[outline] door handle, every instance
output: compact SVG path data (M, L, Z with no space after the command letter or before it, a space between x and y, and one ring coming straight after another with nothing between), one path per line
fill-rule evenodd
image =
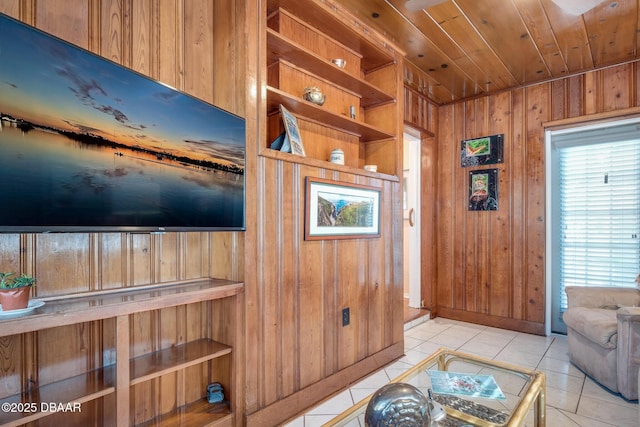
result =
M414 226L414 222L413 218L414 216L414 208L411 208L409 211L409 213L408 218L410 227L412 227Z

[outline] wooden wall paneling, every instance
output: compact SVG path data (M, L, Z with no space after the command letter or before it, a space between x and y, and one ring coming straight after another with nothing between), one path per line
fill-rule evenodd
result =
M482 212L468 211L468 199L469 173L472 168L464 168L458 167L457 180L459 184L457 188L463 191L459 200L465 200L465 204L457 204L456 209L463 224L458 231L460 239L466 242L461 255L460 264L464 270L461 278L461 295L462 301L457 304L459 308L466 311L477 312L482 310L478 306L478 295L481 291L478 287L478 276L484 272L478 266L486 266L484 254L478 246L478 233L483 231L482 225L487 216ZM456 142L460 145L460 140L482 135L482 129L484 124L479 116L477 99L464 103L464 112L465 122L463 133L460 137L456 138Z
M176 399L173 400L180 404L189 404L203 397L205 392L209 375L208 370L211 364L199 364L177 372L178 382L176 389ZM207 325L210 320L207 308L208 302L203 302L198 304L192 304L184 306L186 320L185 325L184 337L186 337L186 343L207 337L208 331ZM164 380L164 378L159 379Z
M582 114L594 114L602 111L603 99L601 95L602 91L601 73L588 73L584 75L585 110Z
M384 343L383 347L387 348L398 342L404 342L404 308L403 257L409 254L404 254L402 245L403 227L399 221L394 220L398 212L402 212L402 182L384 181L385 194L389 194L389 199L386 203L387 214L383 217L387 223L384 229L389 230L385 237L383 253L385 258L392 261L385 268L384 276L385 284L385 317L383 321L385 328ZM403 318L402 322L393 319Z
M188 306L180 306L168 308L153 312L150 325L151 345L155 351L182 344L202 338L203 335L200 330L202 313L201 304L193 304ZM192 392L198 391L201 397L203 389L199 387L197 373L202 366L198 365L188 369L163 376L148 382L151 389L152 405L148 412L151 417L171 411L177 407L189 402L185 395L185 384L189 384Z
M210 275L208 262L210 259L210 253L211 249L209 244L208 233L206 232L190 232L186 233L180 233L185 242L185 248L183 260L184 262L184 278L190 278L205 277Z
M382 315L377 324L370 324L374 329L382 327L383 333L380 347L374 348L378 351L391 346L395 343L404 340L404 274L402 261L403 249L401 245L396 245L395 242L402 241L403 226L402 221L398 221L398 212L402 212L402 190L400 181L373 181L373 185L381 185L382 195L385 201L384 207L381 218L384 220L383 229L389 231L384 233L384 237L378 242L371 242L371 246L375 247L379 257L390 260L381 267L377 275L369 278L368 285L371 292L378 293L382 303ZM372 267L376 264L370 254L370 267L373 273L377 270ZM372 347L369 355L375 351ZM403 319L402 322L393 319Z
M244 31L243 16L236 14L236 1L215 1L211 3L213 8L212 29L224 36L213 37L212 49L204 54L213 59L213 70L211 74L213 87L213 96L212 100L214 104L228 110L237 112L243 102L238 95L245 86L244 77L238 72L244 68L239 67L240 60L244 54L244 45L242 35ZM218 72L223 65L225 69L225 73Z
M568 108L565 117L577 117L584 114L585 108L584 79L584 75L577 75L579 76L574 76L567 79L567 88L568 92L567 97Z
M32 374L28 370L30 366L35 366L36 364L32 357L25 356L25 340L33 342L33 339L29 340L26 335L13 335L9 336L0 337L0 398L7 397L19 393L23 383L28 383Z
M213 50L213 16L214 2L185 2L184 7L184 17L185 21L184 42L185 46L184 89L187 93L197 95L208 102L213 102L213 81L211 77L213 75L214 65L212 54Z
M32 380L36 382L38 386L44 385L75 376L97 367L96 364L101 362L102 339L94 335L95 330L91 327L91 323L81 323L73 325L46 329L37 332L37 355L35 361L38 368L36 375Z
M264 373L264 381L263 398L265 403L272 403L279 398L279 385L282 380L280 373L283 367L278 356L282 353L282 349L278 347L280 321L279 314L282 308L279 298L279 289L291 289L291 285L284 280L284 265L290 266L294 263L293 254L289 249L290 241L286 236L292 235L293 219L290 203L282 198L282 187L286 186L290 188L292 178L290 174L285 174L282 167L277 167L273 163L274 167L264 169L264 209L263 216L265 220L265 241L273 243L263 248L263 262L271 267L264 269L263 275L265 286L259 288L263 302L260 308L259 317L261 321L259 325L261 338L258 349L263 358L256 372ZM288 172L292 172L289 167Z
M436 160L438 153L435 137L431 136L426 138L423 136L421 142L421 195L420 200L421 220L421 287L422 305L433 313L436 309L437 293L437 252L433 243L436 242L436 208L437 204L436 181L439 177L436 167Z
M323 347L325 355L324 362L324 377L329 376L339 370L340 362L343 358L341 351L343 351L342 343L342 339L347 340L348 331L345 331L341 322L341 312L343 301L341 297L340 290L342 286L344 274L342 273L341 258L339 258L338 241L325 241L322 246L323 252L323 260L326 270L324 284L325 292L324 290L323 310L326 321L324 323ZM351 277L347 276L347 280L352 281Z
M274 163L276 174L275 181L266 181L271 182L282 183L280 187L281 193L274 194L268 191L264 193L266 197L276 197L279 204L273 215L273 219L278 226L275 230L277 246L274 250L274 257L280 261L275 263L279 268L278 272L280 289L280 316L281 344L276 343L280 360L280 398L290 395L299 389L300 379L301 341L299 319L301 315L300 302L300 290L298 285L300 281L300 271L307 268L300 261L297 255L303 242L302 235L305 226L295 220L300 217L296 214L296 210L304 201L304 178L301 174L299 166L293 163L283 162L279 164ZM284 196L298 194L298 197Z
M157 350L156 344L157 334L158 334L156 312L143 312L133 314L129 316L129 331L127 335L130 341L129 357L133 358L140 357L153 351ZM146 381L129 388L131 419L130 423L134 424L142 422L151 418L151 409L154 405L155 401L155 381Z
M18 234L0 234L0 271L5 272L13 271L18 272L23 270L21 263L21 236Z
M90 270L93 259L90 254L90 235L85 233L76 233L72 234L35 234L33 240L34 244L33 253L35 267L33 273L37 279L37 284L33 290L36 296L41 297L59 294L87 291L90 283Z
M100 47L98 53L102 56L110 60L123 65L127 64L127 59L124 51L125 47L126 35L124 31L124 2L117 0L100 0L100 20L99 33Z
M181 233L168 233L157 236L157 255L155 259L156 263L157 280L160 282L165 282L182 278L181 274L182 270L182 265L178 254L182 253L183 241L180 239Z
M89 44L89 29L87 23L89 20L89 8L87 0L72 0L66 3L64 9L54 2L35 2L35 21L39 29L87 49Z
M111 289L126 286L129 282L127 273L129 260L127 256L129 241L124 233L99 233L96 237L96 257L98 281L96 289Z
M636 107L640 105L640 71L638 70L639 64L634 61L632 71L633 77L631 81L632 86L631 91L633 92L632 103L633 106Z
M157 56L155 43L157 42L153 28L157 28L157 24L153 27L157 11L154 7L156 3L151 0L138 0L130 3L131 15L129 22L131 23L131 39L130 43L131 49L131 68L141 73L151 77L157 80L157 64L153 60L153 56Z
M364 242L366 245L363 258L367 260L366 264L368 267L366 271L365 286L367 302L359 306L368 311L367 318L362 320L365 333L361 334L366 340L359 358L363 359L366 355L373 354L385 348L390 336L389 332L393 325L393 321L385 322L390 319L389 310L393 310L390 297L393 284L387 274L392 267L376 261L382 259L392 259L386 257L388 243L385 237L391 234L389 218L393 218L390 200L381 200L381 210L380 217L381 237Z
M526 260L528 270L527 285L527 315L526 320L539 323L544 323L545 315L545 291L544 287L545 279L545 169L545 159L543 123L548 120L550 111L549 84L542 84L526 89L527 105L531 106L528 111L526 119L527 125L527 143L526 147L527 165L526 175L527 179L527 226L528 234L527 238L528 252Z
M0 2L0 12L5 14L16 19L20 19L24 21L25 17L21 13L22 7L24 2L21 0L9 0Z
M551 87L553 101L551 115L553 120L558 120L567 116L566 111L568 107L569 101L567 98L568 92L567 85L569 81L568 79L564 79L560 80L557 80L550 83Z
M129 245L130 249L129 256L129 278L131 286L142 285L152 283L152 278L154 274L152 270L155 264L152 257L156 254L153 254L152 235L146 234L129 234L130 241Z
M184 11L183 6L184 2L172 0L158 0L158 4L156 9L157 17L157 25L154 29L157 39L157 50L151 59L155 63L158 71L157 78L169 85L183 90L184 85L181 71L184 66L183 60L184 44Z
M524 89L511 91L512 131L510 135L509 151L505 153L505 165L510 182L511 202L509 206L502 204L508 210L511 231L510 270L509 279L511 283L511 298L509 302L509 317L520 319L525 318L526 309L525 305L526 299L523 291L527 276L527 271L523 262L527 255L526 201L528 194L526 173L527 163L526 150L527 138L526 121L520 119L526 115L527 102Z
M455 125L454 118L454 105L441 107L438 141L441 141L438 148L438 156L439 160L435 167L437 171L439 191L435 192L438 214L436 221L437 232L434 236L438 249L436 253L437 266L448 266L448 268L438 268L437 273L438 279L436 283L436 296L432 310L435 317L438 313L438 306L451 307L453 291L452 287L455 250L453 243L455 231L455 219L453 213L453 205L458 202L452 199L453 183L452 174L453 168L457 166L458 151L456 142L453 138L452 131ZM444 133L446 128L449 133Z
M492 240L491 230L493 217L490 212L472 212L467 210L467 217L470 223L474 225L475 230L476 265L467 275L466 287L475 289L473 296L475 305L477 310L482 313L487 313L488 309L488 298L490 270L490 260L492 244ZM489 134L489 100L486 98L478 98L476 102L474 114L467 112L467 121L470 117L475 116L475 120L471 120L475 125L475 129L474 133L465 135L465 139L469 137L483 136ZM479 214L474 222L473 214ZM472 256L466 260L473 259ZM478 266L483 266L483 268L478 268Z
M504 162L494 165L499 171L498 182L498 212L489 212L488 216L490 223L489 228L488 263L488 271L486 279L487 292L486 311L491 316L508 317L510 310L510 296L512 285L509 276L499 273L504 270L511 271L510 246L510 209L513 192L508 168L510 156L512 152L513 134L510 120L512 108L510 101L511 96L510 92L503 92L490 99L489 106L489 125L487 133L491 135L501 133L510 138L504 141Z
M603 69L601 72L603 79L603 92L602 94L604 111L611 111L624 109L633 106L634 91L629 89L632 88L633 76L630 71L634 68L632 64L624 64L615 67Z
M206 234L210 241L207 245L211 248L210 257L207 263L210 269L210 273L211 277L240 281L244 281L244 258L242 255L244 252L244 234L240 232L212 232Z
M300 338L298 352L300 370L299 387L301 389L320 380L324 377L324 369L323 362L324 350L323 346L324 340L323 331L326 320L323 309L326 275L324 264L323 241L303 241L304 225L304 198L303 177L319 175L318 169L301 165L299 169L298 192L294 190L291 196L294 208L293 212L294 220L292 231L297 240L301 242L297 250L297 259L300 265L298 287L300 317L298 322Z
M321 242L324 246L331 249L331 257L335 260L336 266L334 274L328 273L327 281L330 285L328 294L337 293L337 300L329 298L336 303L332 306L327 302L327 310L326 333L326 337L337 337L337 344L335 348L337 369L342 369L356 362L366 350L366 340L363 346L363 338L367 336L366 329L368 322L369 309L366 292L366 279L362 261L364 246L361 242L350 240L343 241L329 241ZM350 325L342 326L342 311L345 307L350 309ZM344 256L344 253L359 254L361 256ZM335 313L335 317L330 315Z

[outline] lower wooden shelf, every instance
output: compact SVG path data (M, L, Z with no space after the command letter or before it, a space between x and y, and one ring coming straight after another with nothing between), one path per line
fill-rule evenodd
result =
M26 393L10 396L0 401L0 425L3 427L18 426L65 410L69 412L78 409L76 405L85 403L102 397L115 392L115 366L111 365L102 369L91 371L87 373L32 389Z
M202 339L138 357L130 361L130 368L131 378L130 385L134 385L173 372L231 353L231 347L225 345L209 339Z
M204 399L192 403L178 408L174 411L157 417L141 425L142 426L170 426L193 427L211 426L220 427L233 426L233 416L228 404L210 404Z

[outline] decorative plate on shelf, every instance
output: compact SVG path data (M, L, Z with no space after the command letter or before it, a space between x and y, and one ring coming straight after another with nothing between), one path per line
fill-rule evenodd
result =
M0 306L0 318L5 318L21 316L30 313L36 309L43 306L45 303L44 301L36 300L30 300L27 307L23 309L19 309L7 311L4 311Z

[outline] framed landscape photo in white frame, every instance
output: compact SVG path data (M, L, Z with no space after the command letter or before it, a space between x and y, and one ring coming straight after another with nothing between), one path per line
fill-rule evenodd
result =
M305 217L305 240L341 239L358 238L374 238L380 236L380 208L381 190L376 187L348 183L313 177L306 177Z

